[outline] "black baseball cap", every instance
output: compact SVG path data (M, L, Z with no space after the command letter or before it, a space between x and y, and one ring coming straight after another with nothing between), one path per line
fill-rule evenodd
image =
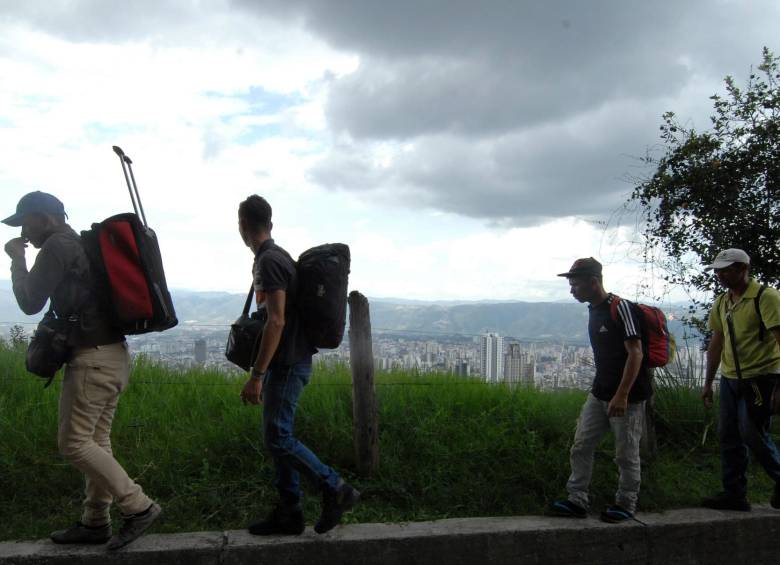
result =
M16 213L1 221L9 226L18 227L22 225L27 214L38 213L68 216L65 212L63 203L53 195L40 191L36 191L27 194L22 197L17 204Z
M575 261L568 272L558 274L557 276L565 277L588 276L602 276L602 264L592 257L588 258L580 258Z

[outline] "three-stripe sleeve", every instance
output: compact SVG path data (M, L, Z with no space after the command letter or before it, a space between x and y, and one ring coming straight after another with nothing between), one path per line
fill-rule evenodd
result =
M623 300L618 302L617 310L624 327L624 339L627 339L635 337L641 337L641 335L638 322L627 301Z

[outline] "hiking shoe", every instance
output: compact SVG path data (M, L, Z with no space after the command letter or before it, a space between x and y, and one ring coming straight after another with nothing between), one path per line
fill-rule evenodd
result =
M739 497L725 492L721 492L715 496L703 499L701 505L707 508L719 510L730 510L746 512L751 511L751 506L745 497Z
M773 495L770 501L771 506L776 509L780 509L780 481L775 486Z
M568 500L556 500L551 503L549 509L551 515L559 517L576 518L582 519L588 517L588 511L584 508Z
M339 486L335 492L324 492L321 514L317 522L314 527L315 532L322 534L330 530L339 524L344 513L352 509L359 499L360 493L349 484L341 481Z
M635 515L619 505L608 505L602 512L600 515L601 520L608 523L618 523L633 519Z
M249 533L255 535L300 535L305 529L305 523L303 514L300 505L292 508L286 507L281 504L277 504L265 519L251 523L248 527Z
M136 539L154 523L159 517L162 511L161 507L157 503L153 503L146 511L128 516L123 516L123 524L118 534L114 535L108 543L107 550L116 550L127 545Z
M110 523L103 526L93 527L87 526L80 522L78 522L66 529L53 532L50 535L50 539L57 544L102 544L107 542L111 537L112 532Z

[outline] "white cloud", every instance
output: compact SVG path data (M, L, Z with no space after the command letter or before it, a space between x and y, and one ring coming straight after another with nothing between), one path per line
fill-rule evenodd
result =
M631 188L620 179L635 166L627 155L640 155L655 139L658 115L669 108L707 127L707 100L724 74L746 72L776 20L777 8L765 9L763 19L741 4L724 4L709 10L635 2L608 13L572 4L440 2L342 2L331 5L296 0L255 2L148 0L117 5L96 0L11 2L0 17L0 214L10 214L23 193L42 188L62 198L77 229L131 207L112 144L121 145L135 161L137 178L150 224L158 231L171 287L245 291L251 257L236 234L237 203L251 193L266 194L275 209L275 236L293 255L324 241L343 241L353 246L353 287L368 294L420 298L567 298L565 281L553 277L578 256L594 255L605 262L608 285L628 295L641 273L625 249L630 236L624 229L606 232L582 219L609 216Z

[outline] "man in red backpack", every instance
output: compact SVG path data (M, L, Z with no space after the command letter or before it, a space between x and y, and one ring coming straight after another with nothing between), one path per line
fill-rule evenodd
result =
M709 325L712 335L707 354L706 380L702 393L704 404L709 408L713 403L713 382L720 367L721 374L719 394L720 402L719 433L723 492L702 501L705 507L724 510L750 511L751 507L747 499L747 484L748 448L776 485L770 505L780 509L780 452L770 434L772 412L780 414L780 293L774 288L763 286L750 277L750 258L742 249L728 249L720 252L706 270L714 270L716 277L726 291L717 297L709 317Z
M571 474L567 483L568 499L554 501L549 510L556 516L587 518L589 505L588 490L591 479L595 449L605 434L611 430L615 436L616 460L620 473L619 483L614 504L606 507L601 514L602 521L614 523L632 519L636 508L641 478L640 457L640 441L643 429L645 401L652 395L650 378L643 364L642 331L641 322L628 301L620 300L617 305L617 316L613 318L611 304L618 299L604 290L601 264L592 257L576 260L569 271L558 275L568 279L572 296L578 301L589 303L589 336L593 351L596 372L590 392L581 412L570 454Z
M312 355L317 351L309 343L297 305L298 276L295 262L286 251L277 245L271 237L272 211L270 204L260 196L252 195L240 204L238 212L239 232L245 244L254 253L253 276L258 308L265 308L267 316L257 355L241 393L243 402L255 405L263 403L263 436L265 445L273 458L276 474L275 485L279 494L279 501L266 518L250 524L249 532L255 535L299 535L305 530L305 523L301 505L302 492L300 482L301 475L323 494L321 514L314 528L317 533L325 533L340 523L343 513L351 509L358 500L360 493L342 479L334 469L326 465L305 445L294 436L294 421L298 400L312 373Z
M86 497L80 521L69 528L51 533L51 540L61 544L97 544L109 542L108 549L117 549L134 540L156 520L161 510L128 475L112 455L110 439L111 425L121 392L127 384L129 373L129 355L124 335L111 325L99 302L93 298L100 294L78 234L65 221L66 215L62 202L52 195L38 191L22 196L14 214L2 221L7 225L22 228L20 237L9 240L4 249L10 257L13 291L21 310L28 315L39 313L50 299L53 312L59 317L71 320L67 341L71 352L66 364L59 404L58 446L63 457L86 476ZM115 500L124 517L123 526L113 538L109 509ZM31 269L27 268L25 253L27 241L40 250Z

